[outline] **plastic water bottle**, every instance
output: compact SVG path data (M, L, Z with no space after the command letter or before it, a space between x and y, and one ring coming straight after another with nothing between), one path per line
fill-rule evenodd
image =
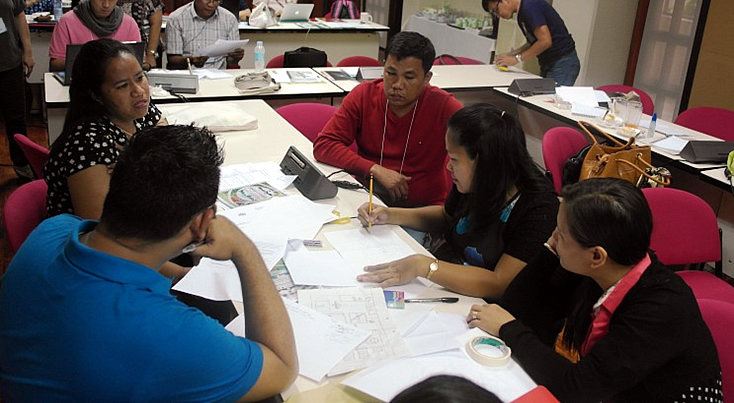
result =
M62 0L53 0L53 9L54 21L57 22L59 21L63 13L63 5Z
M259 73L265 71L265 49L262 41L257 41L256 46L254 52L254 58L255 72Z

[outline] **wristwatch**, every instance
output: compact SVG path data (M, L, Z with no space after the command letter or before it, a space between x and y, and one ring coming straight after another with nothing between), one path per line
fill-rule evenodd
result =
M151 50L148 50L148 52L153 58L157 59L159 56L159 54L157 50L155 49Z
M522 56L521 53L519 53L515 55L515 57L518 63L520 63L524 60L522 60Z
M434 259L434 261L429 264L429 270L426 279L430 280L434 274L438 271L439 267L439 261L438 259Z

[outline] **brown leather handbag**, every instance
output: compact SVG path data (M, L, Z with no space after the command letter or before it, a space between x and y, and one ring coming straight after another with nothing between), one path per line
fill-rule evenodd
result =
M651 158L651 150L649 145L640 146L636 145L634 137L630 137L625 144L588 122L578 121L579 126L592 140L591 147L585 157L581 169L579 180L598 177L613 177L625 180L637 185L640 181L640 177L643 176L660 186L670 186L669 176L652 175L648 172L657 169L650 164ZM594 134L609 140L615 145L609 146L600 144Z

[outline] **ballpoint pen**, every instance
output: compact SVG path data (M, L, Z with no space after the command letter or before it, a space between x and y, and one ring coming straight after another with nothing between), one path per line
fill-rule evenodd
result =
M438 297L436 298L421 298L405 299L406 304L407 303L427 303L434 302L451 303L455 303L459 301L459 298L455 297Z
M374 179L374 175L372 174L370 175L369 188L369 192L368 213L369 217L368 224L368 228L371 228L372 222L372 217L371 217L373 209L373 193Z

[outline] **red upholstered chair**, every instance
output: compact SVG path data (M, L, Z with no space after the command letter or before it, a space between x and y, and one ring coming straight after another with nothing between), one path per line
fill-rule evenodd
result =
M19 134L15 134L14 139L20 147L29 163L37 178L43 178L43 167L49 155L49 150L37 144L25 135Z
M318 103L296 103L277 108L276 111L280 115L312 142L314 141L319 133L331 118L338 108L330 105Z
M734 305L734 287L725 281L708 272L700 271L683 270L675 272L688 284L697 299L711 299L728 302Z
M734 141L734 112L724 109L712 107L698 107L688 109L680 113L675 120L676 124L728 141Z
M445 54L436 57L432 65L476 65L487 64L478 60L460 56L456 56Z
M588 140L586 136L574 129L569 127L556 127L548 130L544 135L542 141L542 153L546 169L551 173L555 190L559 195L563 186L562 179L562 174L564 165L568 158L576 153L588 144Z
M734 343L731 342L731 333L734 328L734 305L730 303L722 301L706 299L702 299L697 301L703 317L713 337L717 350L722 373L722 380L723 400L726 402L734 401Z
M40 179L24 184L11 193L4 205L3 210L3 219L6 235L12 251L17 251L30 233L47 216L46 201L47 186L44 180Z
M337 63L337 67L381 67L384 65L377 60L373 58L365 56L352 56L343 59Z
M654 103L651 97L645 92L637 88L631 86L623 85L605 85L596 88L599 90L609 93L613 92L626 93L633 91L637 93L643 106L643 113L651 116L654 112Z
M273 68L283 68L284 64L284 55L282 54L276 56L267 62L266 68L270 69Z
M706 262L715 262L715 272L718 277L722 277L722 251L721 234L714 211L705 201L693 194L681 190L669 188L648 188L642 190L651 210L653 218L653 228L650 247L664 265L674 265L702 264Z

